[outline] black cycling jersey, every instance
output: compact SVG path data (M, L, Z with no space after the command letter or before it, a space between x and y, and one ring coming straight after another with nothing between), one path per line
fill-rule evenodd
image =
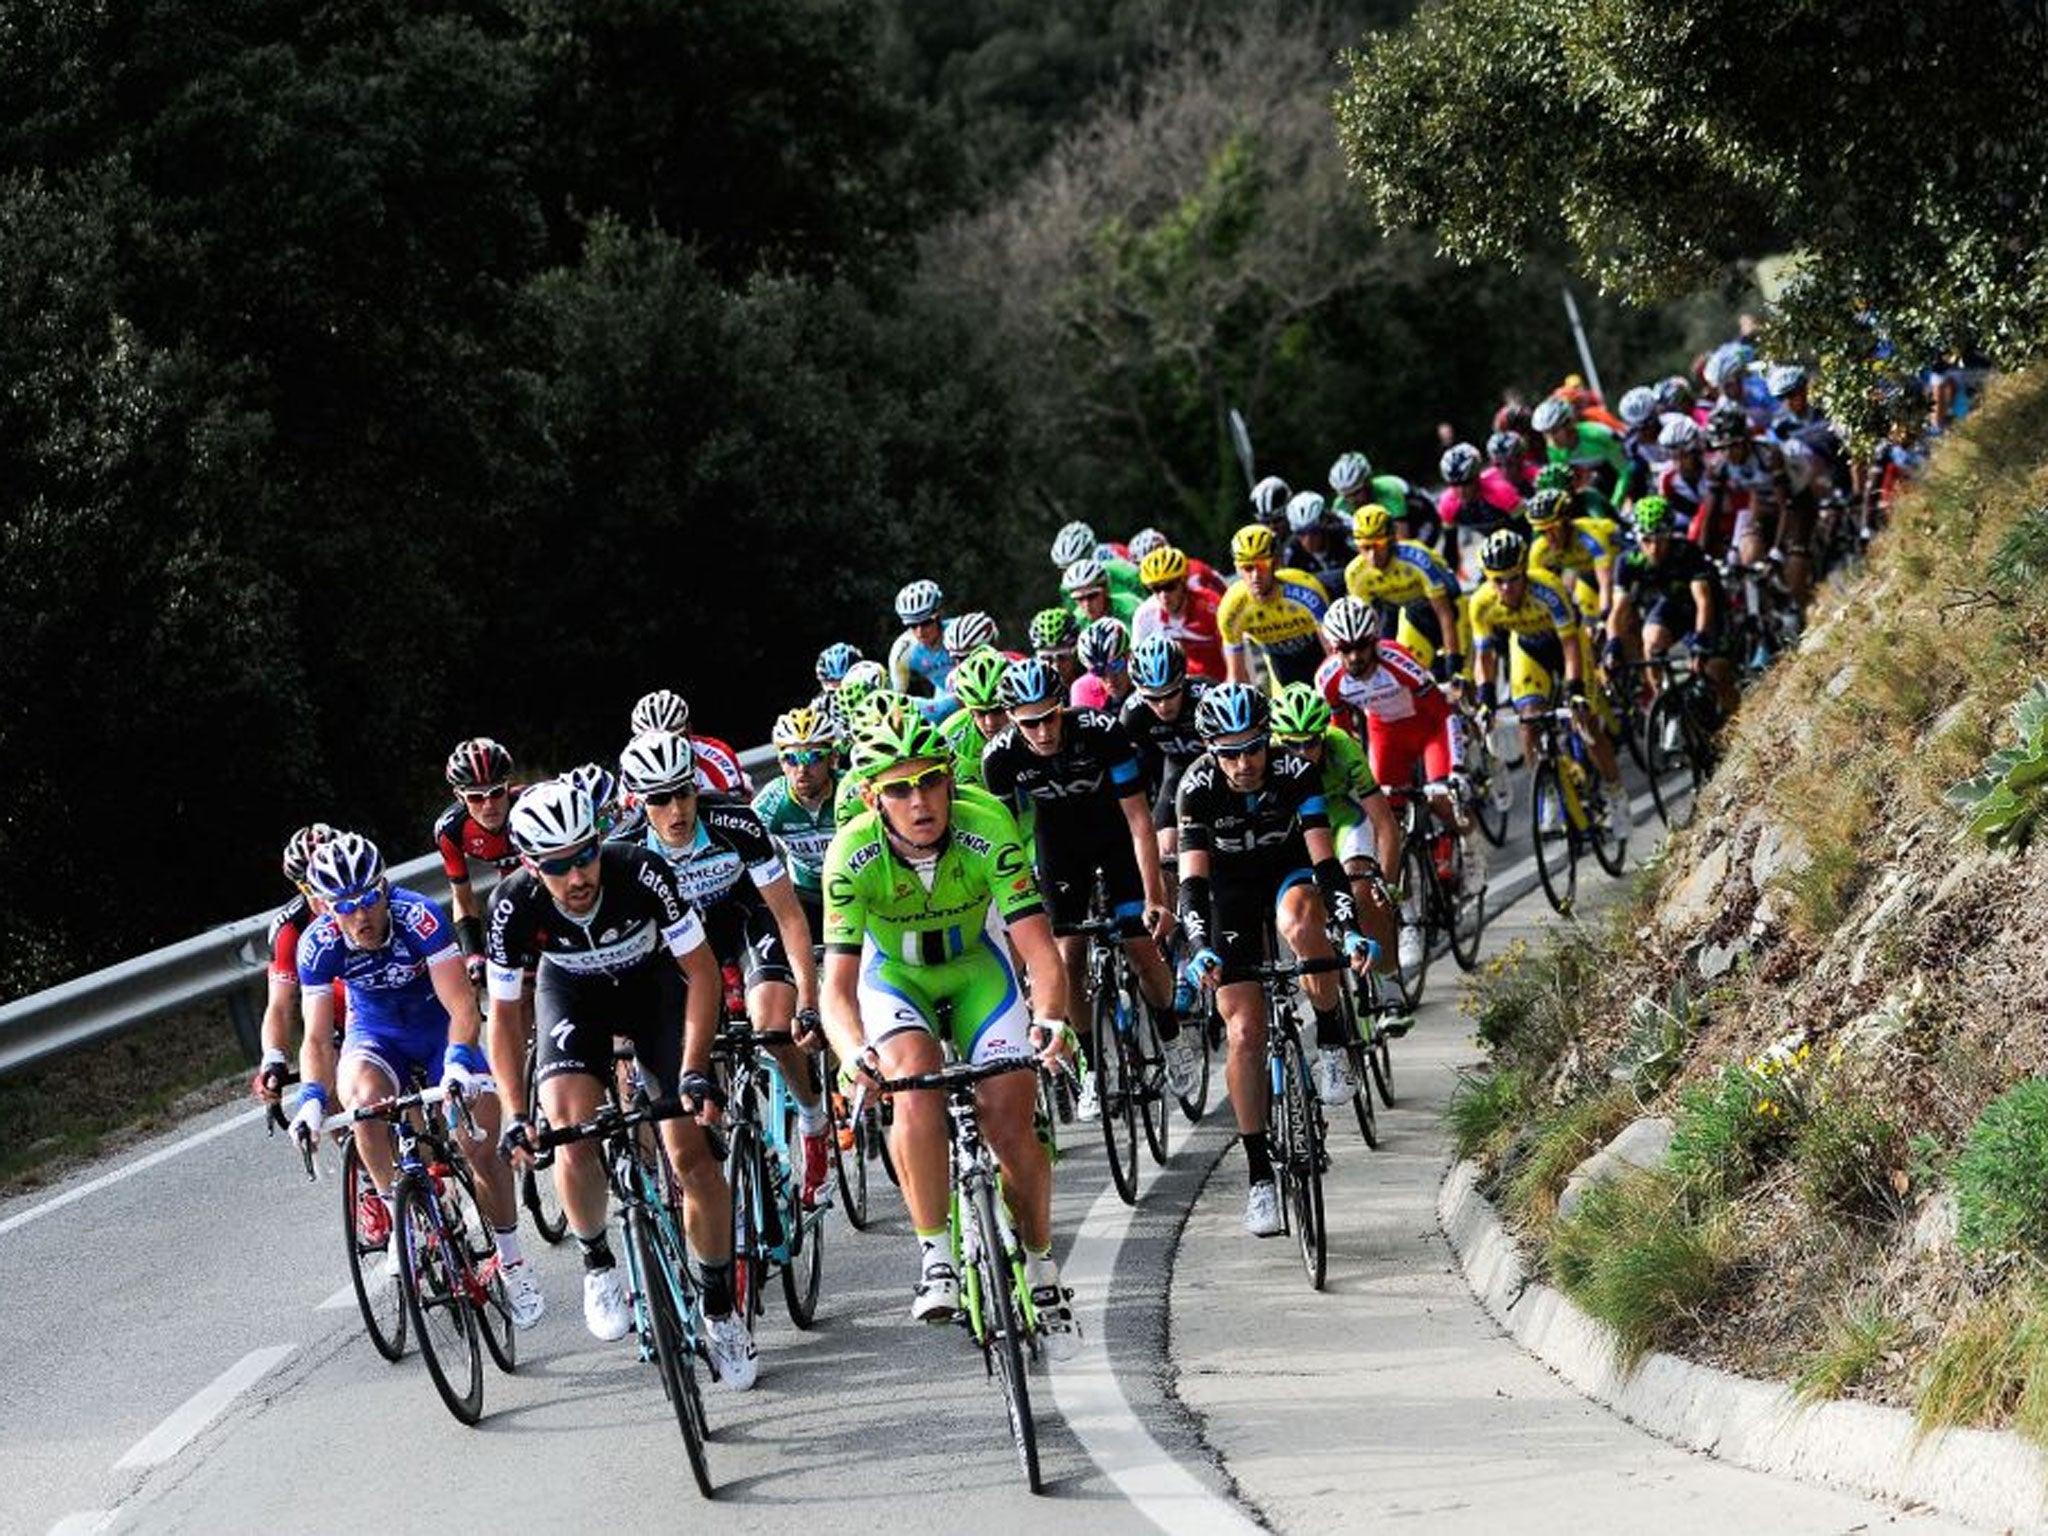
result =
M996 735L983 749L983 779L988 791L1021 811L1028 800L1036 807L1036 836L1042 848L1049 830L1055 840L1077 828L1124 825L1115 805L1126 796L1143 793L1138 755L1124 729L1107 713L1070 708L1064 712L1060 748L1050 756L1041 756L1029 748L1014 723Z
M1200 704L1212 684L1204 678L1190 677L1185 684L1180 710L1172 721L1162 720L1140 695L1134 694L1122 706L1121 723L1138 756L1146 784L1157 787L1169 772L1179 774L1205 750L1194 723Z
M1615 581L1617 592L1627 592L1639 610L1658 597L1677 594L1688 594L1693 581L1705 580L1713 584L1717 578L1713 563L1700 546L1680 537L1674 537L1668 542L1664 560L1653 563L1646 552L1637 550L1626 553L1617 563Z
M663 844L649 827L643 846L667 863L682 890L701 913L708 938L720 963L740 965L746 989L762 981L794 982L794 974L774 917L760 889L787 875L780 853L757 813L743 800L700 797L692 843L680 849Z
M1262 858L1285 846L1304 830L1330 826L1319 769L1294 752L1272 751L1269 759L1263 787L1250 793L1233 789L1215 758L1206 754L1196 760L1183 775L1179 792L1178 819L1181 850L1209 852L1212 875L1222 874L1234 861Z

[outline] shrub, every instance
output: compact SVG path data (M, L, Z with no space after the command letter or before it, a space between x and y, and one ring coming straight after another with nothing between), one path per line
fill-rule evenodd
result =
M1540 949L1519 942L1485 968L1473 982L1470 1007L1478 1033L1499 1064L1515 1067L1532 1084L1542 1081L1584 1025L1588 1008L1597 1003L1599 974L1604 960L1590 935L1575 929L1560 929L1548 936Z
M1905 1339L1908 1329L1903 1320L1886 1312L1876 1297L1868 1297L1839 1308L1829 1319L1822 1342L1795 1365L1794 1387L1801 1400L1811 1402L1835 1398L1867 1376L1889 1351Z
M1558 1197L1575 1169L1596 1152L1635 1116L1638 1107L1633 1095L1626 1087L1614 1087L1598 1093L1584 1095L1540 1119L1534 1129L1530 1147L1506 1189L1506 1206L1519 1220L1547 1224L1555 1214Z
M1455 1156L1463 1160L1496 1149L1524 1114L1522 1087L1518 1074L1505 1070L1460 1073L1445 1110L1445 1120L1452 1136Z
M1968 1252L2027 1255L2048 1261L2048 1080L2030 1079L2013 1086L1987 1105L1970 1130L1951 1170L1958 1204L1958 1246Z
M1716 1077L1681 1091L1668 1167L1685 1187L1712 1199L1731 1199L1787 1147L1806 1119L1808 1046L1778 1048L1742 1063L1726 1065Z
M1821 1098L1793 1140L1792 1149L1802 1194L1815 1212L1884 1221L1900 1215L1906 1184L1907 1143L1904 1131L1867 1099L1840 1094Z
M1945 799L1970 815L1968 830L1991 847L2025 848L2048 800L2048 681L2037 679L2009 713L2018 744L1991 754L1981 773L1950 788Z
M1683 1065L1688 1046L1706 1016L1701 1001L1693 996L1686 977L1681 976L1672 986L1664 1003L1643 994L1635 998L1630 1007L1631 1032L1628 1039L1610 1066L1609 1077L1628 1085L1640 1102L1646 1102L1659 1094Z
M1729 1206L1717 1201L1697 1202L1665 1172L1636 1171L1594 1187L1569 1217L1554 1224L1546 1253L1551 1277L1570 1298L1613 1331L1623 1365L1632 1366L1651 1349L1697 1317L1739 1255L1739 1239Z

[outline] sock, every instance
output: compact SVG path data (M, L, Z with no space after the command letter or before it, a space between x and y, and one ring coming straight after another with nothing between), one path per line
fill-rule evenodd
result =
M575 1237L582 1254L584 1266L587 1272L601 1272L615 1267L616 1261L608 1243L606 1233L601 1229L591 1237L577 1232Z
M396 1229L395 1206L393 1198L388 1192L379 1192L377 1197L384 1208L388 1228Z
M797 1122L799 1133L804 1136L822 1135L830 1128L830 1118L822 1098L817 1102L808 1106L799 1103L797 1107Z
M1058 1270L1052 1259L1049 1247L1042 1252L1032 1250L1027 1246L1025 1250L1025 1268L1027 1284L1034 1290L1044 1287L1058 1286Z
M730 1258L722 1263L714 1264L699 1261L699 1276L704 1314L708 1317L729 1317L734 1309L733 1284L733 1264Z
M517 1226L508 1228L495 1229L493 1233L501 1268L506 1269L515 1268L524 1261Z
M927 1273L935 1267L952 1268L952 1260L949 1235L944 1228L930 1233L918 1231L917 1236L921 1252L921 1273Z
M1162 1043L1170 1042L1178 1037L1181 1027L1178 1013L1171 1002L1163 1006L1147 1005L1155 1032Z
M1341 1048L1346 1044L1341 1015L1337 1007L1314 1009L1316 1041L1320 1048Z
M1270 1156L1267 1134L1263 1131L1240 1132L1248 1167L1249 1183L1254 1184L1273 1181L1274 1177Z

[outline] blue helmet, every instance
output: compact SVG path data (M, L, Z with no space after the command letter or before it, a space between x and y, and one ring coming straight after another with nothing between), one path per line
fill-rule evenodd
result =
M1013 661L1005 670L1002 688L1002 698L1005 707L1012 709L1048 702L1062 703L1064 691L1058 673L1050 664L1034 657Z
M847 642L835 642L820 652L815 665L815 674L821 684L834 684L843 681L849 669L864 659L859 649Z
M335 834L319 844L312 854L307 871L307 882L318 895L329 900L352 898L378 883L385 877L384 861L375 843L358 833L345 831Z
M1270 719L1266 694L1245 683L1225 683L1209 689L1197 710L1195 723L1197 732L1204 740L1266 728Z
M1130 660L1130 676L1135 687L1141 692L1153 694L1168 694L1185 685L1187 660L1179 642L1165 635L1153 635L1142 642L1133 650Z

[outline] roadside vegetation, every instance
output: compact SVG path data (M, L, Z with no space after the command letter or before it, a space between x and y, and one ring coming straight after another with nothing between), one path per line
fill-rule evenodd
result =
M1541 1273L1613 1330L1625 1360L1659 1348L1790 1384L1811 1401L1842 1395L1914 1408L1924 1425L2010 1425L2048 1446L2048 1039L2038 1027L2048 859L2035 832L2048 788L2048 496L2048 371L1999 380L1981 411L1941 445L1862 573L1820 596L1806 642L1747 700L1694 826L1674 838L1627 908L1504 957L1476 980L1471 1007L1489 1058L1453 1098L1450 1127ZM1634 1120L1668 1121L1668 1152L1591 1190L1561 1217L1557 1198L1581 1162Z

